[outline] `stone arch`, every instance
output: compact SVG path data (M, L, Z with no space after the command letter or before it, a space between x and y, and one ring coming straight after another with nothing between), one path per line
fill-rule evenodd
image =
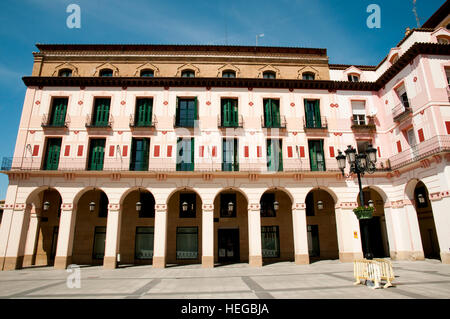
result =
M405 185L403 195L405 199L409 199L412 203L414 200L414 191L417 185L420 181L418 178L411 178Z
M184 187L178 187L171 191L167 196L166 200L166 204L168 205L170 198L175 194L180 191L188 191L195 192L200 198L203 204L203 199L199 192L195 189L196 188L186 186Z
M247 195L243 190L238 187L225 187L223 188L222 188L218 191L216 193L213 198L213 201L215 201L215 200L220 194L221 193L225 191L234 191L238 192L243 195L247 202L248 203L249 203L249 199Z

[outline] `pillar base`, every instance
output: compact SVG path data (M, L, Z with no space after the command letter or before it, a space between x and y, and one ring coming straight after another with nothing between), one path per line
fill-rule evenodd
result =
M262 267L262 256L249 256L249 265L252 267Z
M13 270L20 269L22 268L24 256L20 256L18 257L4 257L3 260L3 269L1 270Z
M154 268L165 268L166 266L165 257L156 257L154 256L152 261L153 267Z
M295 257L295 264L300 265L305 264L309 264L310 262L309 255L307 254L296 254Z
M339 256L339 258L340 262L347 263L352 262L357 259L363 259L364 257L362 252L358 252L354 253L353 252L341 253L340 251Z
M202 268L213 268L214 266L214 257L212 256L202 256Z
M419 260L423 260L425 259L424 254L422 251L391 251L390 254L391 259L394 260L407 260L412 261Z
M71 264L71 260L72 260L71 256L56 256L54 262L54 269L66 269L69 264Z
M106 256L104 257L103 268L106 269L116 269L117 267L116 257L114 256Z
M445 252L441 252L441 260L443 264L450 264L450 253Z
M34 256L32 255L25 255L23 260L23 264L24 268L26 266L32 266L34 262Z

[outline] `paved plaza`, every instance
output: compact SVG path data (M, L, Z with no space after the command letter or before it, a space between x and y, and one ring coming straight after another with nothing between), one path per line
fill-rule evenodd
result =
M173 266L162 269L153 269L150 265L140 266L122 266L114 270L105 270L100 266L79 267L80 282L73 280L77 271L56 270L51 267L36 267L13 271L0 271L0 298L29 298L33 299L44 298L139 298L216 299L270 299L274 298L323 299L354 299L358 298L369 299L448 299L450 295L450 265L445 265L435 260L424 261L392 261L395 275L394 287L374 290L362 285L354 286L353 264L336 261L321 261L306 265L296 265L291 262L283 262L266 265L261 268L252 268L245 264L237 264L204 268L199 265Z

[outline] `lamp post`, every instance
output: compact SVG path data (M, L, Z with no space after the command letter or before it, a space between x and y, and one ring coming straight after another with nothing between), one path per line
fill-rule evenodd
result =
M358 178L359 192L360 205L364 207L364 199L362 187L361 178L366 172L370 174L374 173L376 169L375 165L377 160L376 155L377 150L370 144L365 153L361 153L357 154L355 149L349 144L344 156L340 150L338 150L339 154L336 158L338 163L338 166L344 177L344 171L346 164L346 159L349 164L349 174L356 173ZM364 235L365 257L367 259L373 259L373 255L370 249L369 236L368 219L372 219L372 215L369 216L365 215L364 216L356 215L362 224L364 231Z

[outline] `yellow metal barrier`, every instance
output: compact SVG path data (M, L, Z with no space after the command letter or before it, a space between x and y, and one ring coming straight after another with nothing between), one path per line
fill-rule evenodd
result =
M375 259L371 260L364 259L360 260L354 260L354 276L356 280L355 285L361 284L361 280L369 280L374 281L375 285L372 289L380 288L380 283L383 279L387 283L382 287L386 288L394 285L391 283L394 279L394 275L392 265L390 260L382 259Z

